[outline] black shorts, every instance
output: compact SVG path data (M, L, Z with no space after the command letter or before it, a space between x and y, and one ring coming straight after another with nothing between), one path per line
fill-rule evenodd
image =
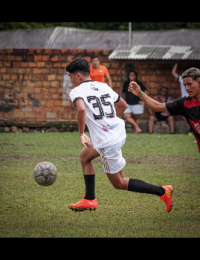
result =
M164 116L160 114L162 113L157 112L156 114L155 112L155 117L156 117L158 121L167 121L167 120L169 116Z

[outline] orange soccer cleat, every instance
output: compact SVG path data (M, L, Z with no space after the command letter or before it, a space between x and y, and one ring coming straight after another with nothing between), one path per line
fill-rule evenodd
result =
M172 199L172 193L174 193L173 191L173 187L170 185L165 185L167 186L162 186L162 187L165 191L164 196L163 194L160 198L164 203L165 201L166 207L166 211L169 212L171 211L173 205L172 202L173 202Z
M81 212L79 211L91 210L89 211L93 210L95 211L96 210L98 206L97 203L97 199L91 200L84 199L84 195L82 195L83 199L80 201L74 204L67 205L69 206L67 207L73 211L78 211Z

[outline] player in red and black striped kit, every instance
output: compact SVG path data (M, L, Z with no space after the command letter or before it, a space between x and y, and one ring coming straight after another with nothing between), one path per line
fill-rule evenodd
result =
M183 82L186 92L190 95L187 97L183 97L176 100L170 103L160 103L150 97L142 91L140 87L136 82L132 81L129 86L129 91L133 94L139 96L145 103L149 107L156 112L161 112L168 111L172 115L182 115L188 122L191 127L195 137L197 141L198 148L200 154L200 69L192 67L183 72L182 75Z

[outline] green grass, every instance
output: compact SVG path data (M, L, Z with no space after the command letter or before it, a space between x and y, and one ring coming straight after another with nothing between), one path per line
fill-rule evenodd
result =
M67 208L68 204L79 201L85 192L84 181L79 156L80 152L83 147L77 132L65 133L46 133L0 134L0 237L24 237L28 238L55 237L99 237L103 238L112 237L120 238L159 237L200 237L200 156L194 136L181 135L133 134L127 134L127 142L122 148L123 155L127 162L124 171L126 177L138 179L160 186L170 184L174 186L174 206L171 212L167 214L165 205L157 196L118 190L114 189L105 175L99 157L93 161L96 171L96 196L98 200L98 209L94 212L87 211L83 212L73 212ZM58 178L52 186L46 187L40 186L33 180L33 170L36 164L42 161L49 161L55 164L58 170Z

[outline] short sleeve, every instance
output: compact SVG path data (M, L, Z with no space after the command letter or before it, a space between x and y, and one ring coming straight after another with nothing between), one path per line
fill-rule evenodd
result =
M81 96L77 90L76 89L72 89L69 94L71 100L75 107L76 107L76 101L79 99L83 99L83 97L81 97Z
M175 100L172 102L168 102L166 103L166 107L168 111L170 114L171 115L180 115L185 116L184 104L183 104L186 99L185 96L184 98L180 98L176 100Z

